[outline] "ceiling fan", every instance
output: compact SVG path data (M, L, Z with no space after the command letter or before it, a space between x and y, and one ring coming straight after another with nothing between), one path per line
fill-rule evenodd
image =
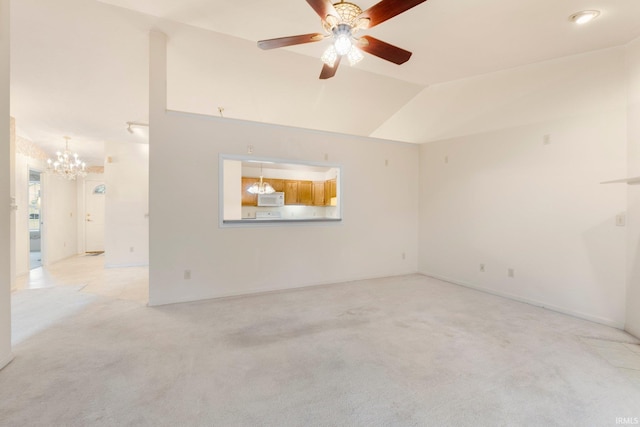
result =
M371 28L422 3L427 0L383 0L364 11L357 5L343 0L333 4L328 0L307 0L307 2L321 18L325 33L314 33L257 41L258 47L265 50L320 41L326 38L332 38L332 44L326 49L321 58L324 63L319 79L327 79L334 76L342 58L346 56L352 66L363 58L361 50L370 54L399 65L409 60L413 53L367 35L356 37L358 31Z

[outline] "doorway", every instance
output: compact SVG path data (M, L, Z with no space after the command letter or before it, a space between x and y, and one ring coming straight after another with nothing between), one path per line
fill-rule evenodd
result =
M104 252L104 227L105 205L105 198L106 188L103 181L91 180L85 180L85 252L98 254Z
M42 193L41 178L41 172L34 170L29 170L28 197L28 215L29 249L29 269L41 267L43 263L42 244L42 208L41 197Z

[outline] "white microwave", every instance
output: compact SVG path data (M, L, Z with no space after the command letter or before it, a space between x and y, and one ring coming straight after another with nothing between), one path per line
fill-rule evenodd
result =
M259 207L279 207L284 206L284 192L276 192L269 194L258 194L258 198L257 203Z

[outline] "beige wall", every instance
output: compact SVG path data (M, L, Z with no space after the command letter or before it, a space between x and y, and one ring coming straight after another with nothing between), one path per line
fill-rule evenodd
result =
M493 116L493 130L425 144L421 147L420 180L420 244L419 272L621 328L625 325L626 263L626 228L616 226L615 216L626 211L626 185L601 185L600 182L624 177L627 165L625 49L613 49L592 54L531 65L539 73L532 73L526 67L484 76L468 87L478 96L496 97L493 92L501 88L502 80L536 79L530 86L537 86L536 102L528 107L529 123L514 125L512 104L522 111L520 98L502 104L486 103ZM499 130L496 119L502 112L506 121ZM508 269L514 269L514 277L508 277ZM485 272L480 272L480 264L485 264Z
M16 176L15 172L16 168L16 126L14 117L10 117L9 153L9 171L10 175L9 180L9 190L11 207L9 215L10 220L9 241L10 246L9 250L10 258L10 267L9 265L11 288L14 289L17 267L16 245L14 243L16 240L16 231L14 226L16 218L17 205L16 182Z
M45 173L40 176L42 180L43 204L43 261L46 266L78 254L78 249L77 245L78 235L77 187L76 182Z
M10 125L9 50L9 0L0 0L0 369L11 361L11 315L10 292L11 283L10 262L11 258L10 253L10 181L11 172L10 163Z
M104 180L107 187L105 209L105 267L145 265L149 264L148 206L149 166L149 145L114 142L106 142L105 147L105 157L112 160L105 164Z
M29 246L30 242L29 237L28 212L28 194L29 166L30 158L16 152L13 158L14 162L12 191L16 202L16 208L14 213L12 233L15 233L12 237L14 252L14 278L21 275L26 274L29 270Z
M164 39L162 35L153 32L151 39L150 186L150 305L160 304L358 279L412 273L417 270L418 146L389 143L376 140L212 117L165 112L166 87ZM327 154L329 162L343 165L343 186L344 220L337 224L305 224L250 228L218 228L218 154L245 154L249 145L253 145L255 156L322 162ZM198 215L208 215L211 220L203 224ZM184 270L190 270L192 279L184 280Z
M13 182L12 189L16 204L12 220L12 245L15 255L13 261L14 278L29 273L30 264L29 255L30 247L28 215L29 211L28 188L29 170L41 171L42 217L43 224L41 245L44 265L49 265L78 253L78 218L76 181L70 181L46 173L46 161L47 155L32 142L17 135L12 178Z
M640 185L628 185L627 189L628 193L628 208L627 215L628 233L627 244L628 250L627 279L626 330L640 338ZM640 177L640 38L628 45L628 75L629 79L628 110L628 177Z

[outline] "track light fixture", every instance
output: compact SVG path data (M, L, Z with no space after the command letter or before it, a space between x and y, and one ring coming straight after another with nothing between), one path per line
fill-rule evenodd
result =
M128 121L127 123L126 121L127 127L127 131L132 134L134 133L134 131L131 126L149 127L149 124L147 123L132 121Z

